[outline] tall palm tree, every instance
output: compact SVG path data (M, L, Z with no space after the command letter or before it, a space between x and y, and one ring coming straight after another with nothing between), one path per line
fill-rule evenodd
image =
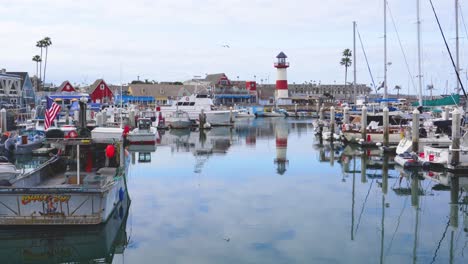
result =
M348 93L346 93L347 77L347 70L352 64L352 58L351 60L352 53L350 49L345 49L342 54L343 56L340 62L340 65L345 66L345 98L347 94Z
M43 61L42 60L40 56L39 55L35 55L35 57L34 55L32 59L35 63L36 61L36 81L35 85L36 89L38 88L38 84L39 72L39 62Z
M433 84L428 84L426 89L430 91L430 98L433 99L432 90L434 90L435 89Z
M40 56L42 59L43 53L44 44L43 40L39 40L38 42L37 40L36 47L37 47L41 48L40 49ZM39 76L39 80L42 81L42 60L41 58L40 65Z
M48 53L48 47L52 45L52 41L51 41L50 37L45 37L42 41L44 45L46 52L45 56L44 71L44 79L43 84L45 84L46 74L47 59Z
M402 86L397 85L393 88L396 90L397 90L397 97L399 97L399 93L402 88L400 87Z

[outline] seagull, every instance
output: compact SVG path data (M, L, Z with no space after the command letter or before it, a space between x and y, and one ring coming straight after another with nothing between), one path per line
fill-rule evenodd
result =
M230 46L226 44L221 46L225 48L230 48Z

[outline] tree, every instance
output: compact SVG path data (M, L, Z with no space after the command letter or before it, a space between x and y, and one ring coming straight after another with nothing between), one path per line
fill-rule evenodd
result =
M426 89L430 91L430 96L432 100L433 98L432 94L432 90L434 90L435 89L433 84L428 84Z
M41 48L40 49L40 55L41 59L40 64L39 76L37 77L39 77L39 81L42 82L42 60L44 44L43 40L39 40L38 42L37 40L36 47L37 47Z
M49 37L45 37L42 41L46 51L44 67L44 79L43 84L45 84L46 74L47 59L48 53L48 47L52 45L51 39Z
M400 87L402 86L397 85L393 88L396 90L397 90L397 97L399 97L399 93L402 88Z
M36 76L39 76L39 62L43 61L42 60L40 56L39 55L35 55L34 57L33 55L32 61L36 62Z
M352 58L351 60L352 53L350 49L345 49L342 54L343 56L340 62L340 66L341 65L345 67L345 97L346 95L347 75L347 70L352 64Z

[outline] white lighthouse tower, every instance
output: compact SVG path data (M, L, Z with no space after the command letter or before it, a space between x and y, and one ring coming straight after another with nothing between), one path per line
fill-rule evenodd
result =
M277 166L277 173L281 175L283 175L286 171L286 166L288 163L287 155L288 133L288 123L284 120L286 119L280 119L275 122L276 150L276 158L274 162Z
M283 52L281 52L275 57L277 58L277 62L275 62L274 67L277 68L276 92L275 94L276 100L280 99L287 98L289 97L288 92L287 73L287 69L289 66L289 62L285 62L287 57Z

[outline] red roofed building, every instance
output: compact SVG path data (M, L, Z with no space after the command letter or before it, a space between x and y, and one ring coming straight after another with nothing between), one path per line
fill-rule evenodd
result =
M92 102L97 103L108 103L113 102L114 98L114 95L109 87L103 79L98 79L90 86L88 92L89 90L90 97Z
M64 81L58 88L57 90L61 92L76 92L76 90L73 86L69 81Z

